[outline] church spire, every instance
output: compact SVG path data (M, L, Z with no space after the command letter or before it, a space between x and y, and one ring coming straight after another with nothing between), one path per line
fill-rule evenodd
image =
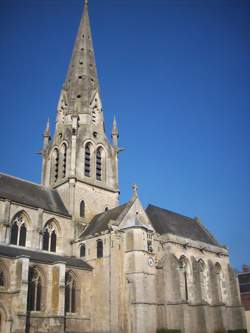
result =
M61 96L59 106L59 112L62 107L64 114L77 113L91 113L91 105L97 94L99 100L99 86L93 46L88 9L88 1L85 0L83 14L78 31L71 60Z

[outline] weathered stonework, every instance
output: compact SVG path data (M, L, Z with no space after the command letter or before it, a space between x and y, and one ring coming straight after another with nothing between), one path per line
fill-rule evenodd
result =
M212 333L245 328L246 323L239 296L239 292L234 273L230 265L227 249L219 244L197 219L192 219L151 205L145 210L141 205L135 186L131 200L123 205L119 206L118 163L118 129L114 118L111 144L107 138L104 129L104 120L88 14L88 4L85 0L84 14L81 21L68 73L59 98L55 133L51 141L49 122L44 133L42 176L42 185L33 184L7 175L0 174L0 333L61 333L65 332L84 333L156 333L158 329L176 329L184 333Z

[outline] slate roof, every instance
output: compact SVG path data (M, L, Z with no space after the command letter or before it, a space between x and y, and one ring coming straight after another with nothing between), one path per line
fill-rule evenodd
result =
M238 275L240 290L241 294L244 293L250 293L250 272L246 272L242 273L239 273Z
M34 207L43 209L47 211L69 216L69 214L62 201L57 191L38 184L31 183L31 182L19 179L12 176L0 173L0 198L4 198L15 202L28 205Z
M87 227L83 232L80 237L86 237L90 235L98 234L109 229L109 225L110 220L117 220L117 219L123 211L124 210L130 206L129 203L127 203L106 211L95 216L94 217L90 222Z
M217 246L220 246L218 242L214 238L201 224L198 220L187 217L168 210L164 209L151 205L146 208L146 212L156 232L160 234L171 234L191 239L192 240L204 242L210 244Z
M21 256L25 256L29 257L32 262L36 262L48 264L52 264L59 261L67 263L66 264L66 266L75 267L88 270L92 270L92 267L82 260L75 257L72 257L57 255L53 253L46 252L38 250L36 251L21 247L13 246L0 245L0 256L14 258Z

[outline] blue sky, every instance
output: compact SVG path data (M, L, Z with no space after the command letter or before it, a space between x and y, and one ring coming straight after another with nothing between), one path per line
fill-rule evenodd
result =
M109 137L113 115L116 114L120 133L120 145L127 149L120 155L120 173L121 203L131 197L131 184L135 182L140 186L139 194L144 206L150 203L193 217L197 215L221 243L229 246L232 264L239 269L244 262L250 264L250 99L250 2L246 0L231 1L226 0L89 0L90 16L107 130ZM0 133L0 171L36 182L40 182L41 160L37 152L42 148L42 134L48 116L54 125L56 107L60 90L64 80L82 10L82 0L0 0L0 93L1 126Z

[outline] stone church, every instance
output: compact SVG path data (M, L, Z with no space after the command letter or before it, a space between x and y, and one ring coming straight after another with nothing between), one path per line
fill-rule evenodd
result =
M223 247L199 221L150 204L145 210L140 202L135 185L130 201L121 205L119 201L118 160L120 149L118 144L119 132L114 119L111 143L105 135L104 120L88 12L88 4L85 0L84 10L66 78L61 91L58 103L55 132L52 139L49 122L45 128L42 155L42 181L41 185L0 173L0 332L5 333L43 333L47 332L102 333L155 333L160 330L193 333L233 332L245 328L245 320L234 271L230 265L227 248Z

